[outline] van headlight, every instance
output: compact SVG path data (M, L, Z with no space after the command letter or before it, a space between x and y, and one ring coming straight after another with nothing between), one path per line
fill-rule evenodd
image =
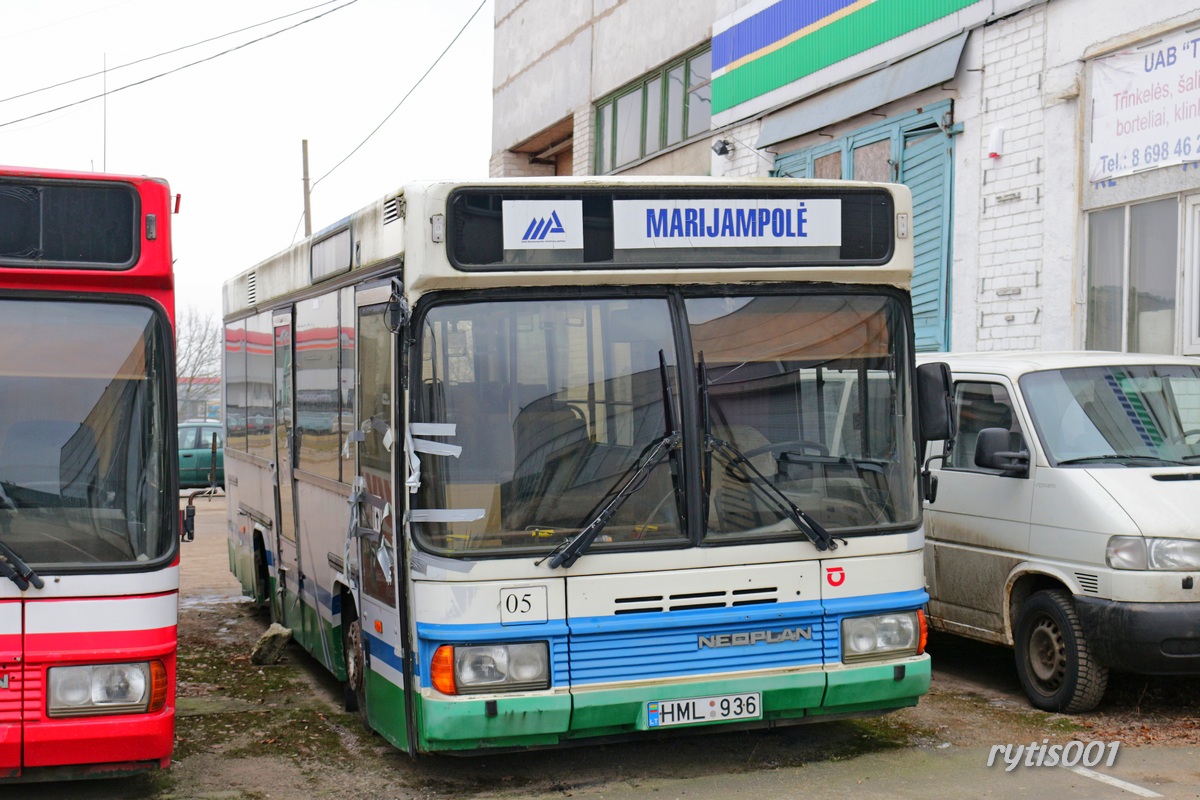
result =
M1112 569L1127 570L1160 570L1165 571L1200 570L1200 541L1187 539L1159 538L1135 536L1114 536L1109 539L1106 549L1106 562Z
M549 667L548 646L546 642L476 645L442 645L435 651L431 666L431 684L442 694L473 694L544 689L549 688Z
M841 628L842 648L842 660L846 663L867 660L916 655L923 652L926 635L923 615L919 610L843 619Z
M167 689L166 669L162 661L85 665L53 667L48 670L47 714L51 717L65 717L147 712L160 710L165 704Z

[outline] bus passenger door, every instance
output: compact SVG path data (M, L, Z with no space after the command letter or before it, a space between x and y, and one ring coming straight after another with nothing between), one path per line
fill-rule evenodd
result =
M278 583L271 602L275 617L281 624L296 631L298 640L303 623L303 616L300 597L298 552L294 498L293 467L295 460L292 330L290 313L274 317L275 368L276 464L276 520L278 561L277 566Z
M19 592L10 580L0 577L0 778L13 777L20 775L23 731L22 716L23 703L22 656L23 626L22 600Z
M407 653L407 597L403 546L397 546L397 521L403 517L395 490L395 467L404 450L404 434L396 429L400 406L396 401L395 363L397 338L386 326L386 304L377 303L378 287L358 292L356 399L356 425L362 436L357 447L358 480L362 494L358 509L358 534L349 549L351 562L348 572L356 578L356 601L361 652L347 656L361 659L352 667L363 676L357 689L370 726L397 747L410 751L411 697L408 688L411 684Z

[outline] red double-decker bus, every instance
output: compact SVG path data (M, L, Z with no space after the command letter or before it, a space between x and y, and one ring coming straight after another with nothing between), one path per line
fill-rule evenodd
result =
M173 318L174 310L169 189L164 181L149 178L0 167L0 782L121 774L168 766L173 746L176 666L179 533Z

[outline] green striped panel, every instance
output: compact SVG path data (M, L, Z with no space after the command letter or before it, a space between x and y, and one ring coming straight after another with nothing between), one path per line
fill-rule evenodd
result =
M712 84L712 112L719 113L799 79L975 4L978 0L878 0L869 6L831 23L799 39L713 79Z

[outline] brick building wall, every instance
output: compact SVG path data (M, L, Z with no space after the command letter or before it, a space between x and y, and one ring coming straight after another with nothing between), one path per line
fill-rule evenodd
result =
M978 350L1013 350L1040 349L1043 345L1043 265L1046 139L1041 88L1046 46L1046 6L1040 5L983 28L981 140L983 147L980 187L982 195L979 206L977 291L978 327L976 346ZM1002 151L998 158L990 157L991 132L1003 128Z

